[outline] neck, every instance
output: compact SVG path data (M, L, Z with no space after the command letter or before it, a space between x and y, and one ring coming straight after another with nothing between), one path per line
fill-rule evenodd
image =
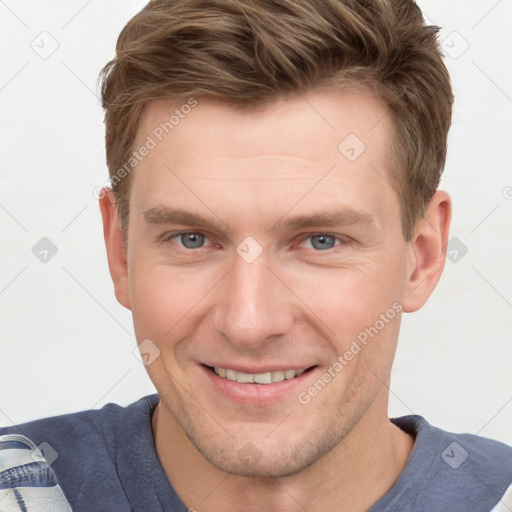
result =
M240 510L242 504L245 511L297 511L310 510L354 512L366 510L389 491L398 478L407 461L414 443L412 438L389 421L386 402L385 411L368 409L367 413L336 448L297 474L281 478L267 477L243 477L229 474L211 465L196 449L169 413L159 403L153 417L153 431L157 452L166 473L175 490L189 509L227 512Z

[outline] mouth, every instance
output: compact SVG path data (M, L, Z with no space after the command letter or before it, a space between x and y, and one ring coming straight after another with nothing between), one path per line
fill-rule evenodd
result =
M217 398L220 395L232 401L249 406L261 407L292 402L295 398L299 388L306 386L306 381L319 367L315 365L310 367L280 368L276 365L256 368L244 367L231 368L224 366L207 365L203 363L199 365L206 380Z
M256 373L249 373L238 371L234 369L209 366L204 364L204 366L221 378L231 381L235 381L242 384L256 384L267 385L281 382L299 377L306 372L313 370L314 366L306 368L290 369L286 369Z

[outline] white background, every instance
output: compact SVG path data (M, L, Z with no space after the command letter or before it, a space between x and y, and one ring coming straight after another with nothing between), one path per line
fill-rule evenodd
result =
M0 1L0 114L0 158L1 166L0 217L2 254L0 280L1 347L0 358L0 424L8 425L50 415L100 407L109 401L125 405L154 390L142 366L132 353L135 343L130 313L116 302L107 266L98 207L92 191L107 180L103 143L103 114L97 97L96 78L101 67L112 57L116 39L125 22L143 6L144 1L78 1L26 2ZM448 260L442 281L426 306L418 313L405 315L391 385L390 415L420 414L443 429L484 435L512 444L512 269L512 172L512 67L509 59L512 48L512 0L474 0L462 2L433 0L419 2L428 21L443 27L441 34L456 98L443 188L451 193L455 207L451 234L467 247L467 252L454 263ZM44 264L32 252L32 248L42 237L48 237L58 248L57 254ZM54 53L43 60L34 50L48 52L59 44Z

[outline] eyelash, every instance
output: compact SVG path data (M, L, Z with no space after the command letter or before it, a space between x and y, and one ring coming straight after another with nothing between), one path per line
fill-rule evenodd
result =
M331 248L323 250L316 250L313 248L309 248L316 252L321 253L326 252L330 252L337 247L348 245L352 240L347 237L324 232L307 233L300 236L300 246L306 241L316 236L323 236L335 238L335 245ZM198 231L184 231L180 232L166 233L160 237L163 243L167 242L171 242L175 239L183 235L191 234L204 236L208 241L210 238L208 234ZM187 248L178 244L179 247L187 251L196 251L208 247L203 246L196 249Z

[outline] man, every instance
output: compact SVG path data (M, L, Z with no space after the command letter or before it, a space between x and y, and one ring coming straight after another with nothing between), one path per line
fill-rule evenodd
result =
M100 410L46 419L7 429L2 434L24 436L36 446L50 446L60 454L51 467L72 510L205 510L476 511L507 510L504 498L512 480L512 450L502 444L474 436L450 434L431 426L419 415L389 420L387 411L390 374L402 313L420 309L436 286L443 268L451 213L450 196L437 189L444 164L453 96L433 27L425 26L419 8L411 1L296 0L292 2L175 0L150 2L120 33L116 58L102 70L107 154L112 190L106 188L100 200L109 265L118 301L132 311L137 340L150 377L159 393L125 408L109 405ZM19 505L24 481L46 465L23 458L6 490ZM22 448L8 443L0 453Z

